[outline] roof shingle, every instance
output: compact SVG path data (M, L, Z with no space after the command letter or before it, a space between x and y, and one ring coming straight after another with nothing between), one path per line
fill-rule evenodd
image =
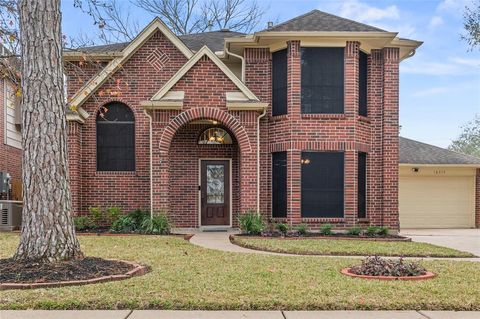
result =
M448 150L435 146L409 139L400 137L399 145L400 159L400 164L442 164L451 165L455 164L460 165L472 165L480 164L480 158L463 154Z

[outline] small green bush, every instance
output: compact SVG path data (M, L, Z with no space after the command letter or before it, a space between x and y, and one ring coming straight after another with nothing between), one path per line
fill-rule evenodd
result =
M89 216L91 223L90 228L97 229L95 228L99 228L102 223L104 218L102 210L100 207L89 207Z
M88 216L76 216L74 217L74 221L75 229L78 231L82 231L88 229L90 226L91 222Z
M120 207L113 206L111 207L107 207L106 210L106 214L109 221L112 222L118 219L122 212Z
M375 226L368 226L365 231L365 235L370 236L376 236L379 230L379 227Z
M333 234L332 233L332 225L330 224L325 224L320 227L320 234L326 236Z
M138 209L136 210L131 212L126 216L129 216L131 219L133 221L135 230L136 230L140 229L145 219L150 219L150 214L149 212Z
M145 218L143 221L141 226L142 232L150 234L154 234L165 235L170 234L170 223L167 216L164 214L161 214L153 216L153 218Z
M246 213L238 215L238 219L240 230L241 228L242 233L250 235L257 235L261 233L265 228L265 223L264 223L260 214L260 213L255 212L251 211Z
M308 228L306 224L301 224L299 225L295 228L299 235L306 235L308 231Z
M289 228L287 224L283 223L279 223L276 225L276 229L283 235L286 235L288 231Z
M122 216L120 217L112 223L110 230L113 232L129 232L136 231L138 228L134 221L131 217L127 215L128 216Z
M384 226L383 227L379 227L377 233L378 235L383 236L388 236L389 232L390 232L388 227Z
M360 227L355 226L347 230L347 235L354 236L358 236L360 235L362 230L361 229Z

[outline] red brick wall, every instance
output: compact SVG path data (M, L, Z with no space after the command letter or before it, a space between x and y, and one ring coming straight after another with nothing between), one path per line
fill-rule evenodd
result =
M475 224L477 228L480 228L480 169L477 169L476 173L476 189L475 208Z
M22 162L22 150L5 144L5 111L5 95L4 83L5 79L0 79L0 172L7 172L11 175L13 179L17 180L21 180L22 176L22 168L21 170Z

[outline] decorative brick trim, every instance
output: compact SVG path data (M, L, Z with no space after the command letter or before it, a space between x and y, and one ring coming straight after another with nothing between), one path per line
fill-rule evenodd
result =
M204 119L215 120L219 121L224 125L234 134L242 153L248 153L252 151L248 135L244 127L240 124L238 120L228 113L218 108L210 107L202 107L198 108L193 108L185 111L173 118L165 128L161 137L159 145L160 152L168 153L172 140L176 132L183 126L194 120Z
M476 187L475 206L475 224L476 228L480 228L480 169L477 169L476 172Z
M270 144L268 151L271 152L275 152L286 151L290 149L295 149L305 151L339 151L354 150L362 152L369 152L371 147L367 144L347 141L294 141L292 142L283 142Z
M165 65L170 61L169 56L159 48L156 48L147 58L147 62L158 71L161 71Z

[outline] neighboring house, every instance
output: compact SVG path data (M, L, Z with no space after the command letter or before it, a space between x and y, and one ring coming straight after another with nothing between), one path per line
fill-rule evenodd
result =
M399 192L400 228L467 228L480 227L480 159L405 138L400 138L400 163Z
M319 223L330 223L340 228L360 224L385 225L398 230L398 138L399 62L412 56L421 42L400 38L394 33L315 10L250 36L224 30L177 37L158 19L153 20L132 42L88 48L81 52L65 52L70 108L75 111L69 113L69 159L74 212L82 215L92 206L120 206L126 211L138 208L167 213L176 227L236 227L239 212L259 211L268 219L318 227Z
M2 76L0 79L0 172L4 172L9 173L12 179L14 197L19 200L21 196L21 169L22 155L21 115L20 100L17 91L18 86L15 82L17 75L15 71L12 72L12 67L3 61L0 61L0 69ZM5 55L5 49L0 45L1 55Z

